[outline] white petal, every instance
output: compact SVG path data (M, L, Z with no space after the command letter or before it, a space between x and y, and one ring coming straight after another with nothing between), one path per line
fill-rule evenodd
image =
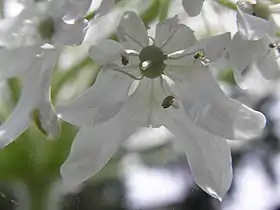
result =
M146 29L145 25L135 12L130 11L126 11L123 16L117 29L117 34L119 41L121 41L127 50L128 49L135 50L139 52L141 49L149 44L149 40Z
M244 39L253 40L257 40L261 38L267 33L268 33L271 28L271 24L270 21L265 20L261 18L260 18L247 14L244 12L238 7L237 16L237 21L238 31Z
M142 152L148 150L152 150L167 144L174 138L173 134L167 129L163 126L156 128L148 127L140 128L127 140L123 146L127 151L134 152Z
M238 72L238 74L242 75L245 70L251 65L254 60L259 58L260 56L264 54L265 48L268 46L264 46L262 40L252 41L241 38L243 37L238 33L236 33L233 38L232 42L230 46L230 63L234 70Z
M204 50L205 56L211 61L209 62L214 62L218 60L225 52L228 52L231 41L230 33L228 32L223 34L222 34L215 36L214 36L197 41L199 42L193 47L191 48L196 49L200 49Z
M125 50L121 44L112 40L105 40L101 41L96 45L91 46L89 50L89 55L94 61L99 62L97 63L101 65L111 62L109 63L113 63L116 60L121 60L121 54L125 54Z
M62 119L79 126L87 126L102 122L108 120L116 115L122 107L124 103L128 97L128 92L130 87L132 83L132 79L126 75L109 69L101 70L96 80L95 84L90 87L87 91L78 97L72 102L68 103L67 105L59 106L56 109Z
M54 34L54 38L53 36L52 40L54 44L67 45L77 45L81 44L85 36L87 23L82 20L77 22L73 24L66 24L63 20L59 21L58 31Z
M258 69L264 78L268 80L274 80L280 77L280 70L278 62L277 62L274 50L269 50L269 52L265 55L261 57L258 60L257 59L255 64Z
M177 15L172 18L170 18L163 21L157 24L156 29L155 40L155 44L160 47L166 53L170 53L185 49L191 46L196 43L196 38L194 35L194 31L192 30L188 27L182 24L179 24L179 20Z
M218 85L209 69L205 68L206 69L173 69L173 76L171 75L179 89L181 97L181 99L186 111L194 123L209 132L227 139L249 139L256 135L258 135L265 125L265 117L259 112L253 110L238 102L228 98Z
M199 14L201 11L204 1L205 0L182 0L182 4L185 10L189 16L193 17Z
M219 138L194 125L188 118L183 109L170 107L164 110L162 122L175 136L175 149L181 151L185 151L195 181L203 190L212 196L220 200L224 197L231 184L232 178L231 157L229 148L225 139Z
M102 1L99 7L96 11L95 13L97 17L98 16L99 17L107 14L115 5L115 0L102 0Z
M269 87L271 82L272 81L267 80L262 76L260 72L257 68L254 62L245 72L247 73L241 75L238 71L234 71L234 78L239 87L243 89L243 90L247 90L252 92L255 94L259 95L259 94L263 95L267 90L267 87Z
M147 104L149 101L143 99L143 97L148 97L146 90L148 82L148 81L140 84L136 91L129 99L120 112L113 118L107 121L92 127L82 127L80 130L73 143L70 154L66 161L61 168L61 173L65 184L71 188L81 183L102 169L124 141L128 139L138 128L146 126L149 118L148 113L149 110Z
M11 49L1 49L0 52L0 64L1 62L0 79L2 80L7 79L9 78L23 75L26 70L28 70L28 69L34 58L36 54L40 52L40 47L38 46L34 46L30 47L27 47Z
M181 66L186 68L196 67L200 67L202 66L200 61L199 60L195 60L194 56L197 50L201 51L208 60L213 63L217 61L224 56L226 52L228 52L231 40L230 35L230 33L225 33L220 35L219 35L200 40L194 45L185 50L180 51L179 50L177 55L175 54L168 54L171 58L166 60L166 64L170 66ZM182 57L179 59L171 59L178 57Z
M58 133L58 122L54 119L56 119L54 112L50 111L49 107L51 107L49 95L49 87L52 68L53 68L56 62L57 52L45 52L41 57L36 58L29 69L24 76L23 81L23 86L21 96L18 103L12 113L9 117L0 127L0 147L3 147L12 142L16 138L23 132L26 130L30 122L30 118L34 110L38 109L40 115L39 117L41 129L50 137L56 137Z

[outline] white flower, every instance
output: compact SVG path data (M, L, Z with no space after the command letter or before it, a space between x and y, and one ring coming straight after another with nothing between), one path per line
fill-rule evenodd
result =
M13 46L18 46L35 45L39 44L43 45L46 43L51 44L55 46L74 45L80 44L83 40L87 24L83 17L87 11L88 7L90 4L91 0L84 0L80 1L66 0L58 1L52 0L54 1L45 1L41 2L36 1L28 4L17 17L13 18L14 19L5 32L5 41L9 43L14 42Z
M279 37L277 37L277 28L272 16L277 10L277 5L270 5L263 1L249 1L239 0L237 3L237 19L238 31L234 36L231 45L229 54L230 56L230 63L234 71L235 79L239 86L246 89L249 88L246 81L248 75L252 73L258 76L262 81L275 79L279 78L280 74L278 61L280 46L279 41Z
M197 42L192 30L184 25L178 23L178 17L170 18L157 25L155 39L150 38L153 43L149 45L149 38L144 24L134 12L125 12L117 31L118 37L121 43L110 40L105 40L92 47L89 52L90 56L103 67L97 78L96 83L70 105L62 106L57 109L63 119L81 127L73 143L70 154L60 170L66 185L74 186L82 182L100 170L105 165L120 146L125 141L140 127L159 127L163 125L176 136L173 144L176 149L186 153L194 178L199 186L208 193L219 199L224 196L230 185L232 177L231 160L230 152L225 138L230 139L246 139L252 137L264 127L265 119L263 115L227 97L217 84L209 69L211 63L217 61L227 50L230 40L229 33L224 34Z
M280 77L280 72L279 63L280 41L280 37L273 37L265 35L258 40L249 40L242 38L241 34L237 32L234 36L231 45L229 54L230 56L230 63L234 71L235 80L239 85L240 87L245 88L247 87L246 82L247 75L249 75L251 71L259 71L261 76L265 80L274 80Z
M205 0L182 0L182 4L184 8L184 9L189 16L193 17L198 15L201 11L203 4Z
M59 54L59 51L54 49L44 50L37 46L28 47L15 49L4 49L0 50L0 62L4 65L0 72L0 79L7 79L13 77L20 77L22 85L21 96L16 106L11 114L8 118L0 127L0 149L6 146L14 140L23 132L27 129L33 118L38 128L46 135L50 138L56 138L59 134L59 127L56 115L51 104L49 90L50 92L50 84L51 74Z
M237 23L238 31L242 37L244 39L253 40L257 40L261 38L266 34L275 34L275 29L274 22L272 16L272 15L275 11L275 5L270 5L267 3L263 1L259 0L240 0L238 1L237 2Z

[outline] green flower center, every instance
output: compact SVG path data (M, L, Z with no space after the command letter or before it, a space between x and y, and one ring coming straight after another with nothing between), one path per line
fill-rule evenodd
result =
M52 18L48 18L46 19L41 22L40 23L37 30L40 35L42 39L46 40L47 38L47 40L51 39L53 35L55 32L55 23L53 19Z
M155 78L161 75L163 72L166 66L167 65L163 62L167 59L167 57L162 50L158 47L154 45L149 45L151 46L144 47L141 51L139 55L140 62L139 64L139 68L143 76L150 78Z

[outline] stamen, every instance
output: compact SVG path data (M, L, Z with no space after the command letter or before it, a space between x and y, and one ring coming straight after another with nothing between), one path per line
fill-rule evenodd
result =
M269 45L269 48L276 48L277 46L277 44L275 43L269 43L268 47Z
M151 39L152 43L152 45L155 45L155 39L153 37L149 36L148 38Z
M280 55L280 43L276 42L274 43L269 43L268 47L271 49L273 49L277 50L277 51Z
M144 71L148 70L149 66L150 67L152 63L151 61L143 61L141 64L141 70Z
M167 57L168 59L173 60L178 60L183 58L187 56L193 56L194 59L200 61L200 62L203 66L207 66L208 65L210 61L205 55L205 53L203 49L198 49L193 52L187 53L185 53L177 57L170 57L174 55L175 54L169 54Z
M164 98L161 105L164 109L170 108L168 107L172 106L177 109L179 108L178 103L177 104L175 96L169 95L168 91L165 88L163 84L163 79L161 75L160 78L160 85L165 95L166 95L168 96Z
M124 50L127 52L125 54L129 56L134 56L138 57L139 55L139 53L133 50Z
M124 71L121 69L115 67L113 68L109 68L111 69L124 74L130 77L135 80L141 80L145 77L143 75L140 77L135 76L129 73Z
M121 55L121 60L122 64L126 66L127 64L128 66L129 61L127 57L125 55Z
M169 108L171 106L177 109L179 108L177 103L176 102L176 98L174 96L170 95L166 97L165 97L162 102L161 106L165 109Z

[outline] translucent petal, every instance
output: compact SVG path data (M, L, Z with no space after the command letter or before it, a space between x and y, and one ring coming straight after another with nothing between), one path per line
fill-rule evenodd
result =
M147 100L142 100L144 95L148 95L146 91L147 86L145 80L144 83L140 84L133 95L129 99L120 112L113 118L100 124L94 126L82 127L73 142L70 154L66 161L61 168L61 172L63 180L68 187L71 188L76 186L101 170L110 159L124 141L128 139L138 128L146 126L149 118L148 114L149 110L147 106L142 106L147 103ZM149 90L151 86L148 86Z
M146 29L145 25L135 12L130 11L126 11L123 16L117 29L117 34L119 41L121 41L125 47L125 49L129 49L138 51L140 53L141 49L149 44L149 40Z
M31 47L26 47L11 49L0 49L0 63L1 61L0 78L2 80L7 79L9 78L23 75L27 69L28 69L34 58L36 54L40 52L40 50L41 50L39 46L33 46ZM16 62L14 62L14 59L16 59Z
M265 79L270 80L274 80L280 77L280 70L279 65L277 61L276 56L274 50L271 49L263 56L256 60L255 64L257 68Z
M236 33L233 38L232 42L230 46L230 63L233 68L233 70L238 72L241 76L244 72L244 75L246 70L252 63L252 62L265 53L264 50L265 50L267 46L264 46L262 40L251 41L249 40L243 39L241 35L238 33Z
M87 126L106 121L115 116L120 110L128 97L128 92L133 80L128 76L112 70L111 69L101 70L98 76L94 85L93 85L84 93L71 102L66 105L57 106L56 110L59 115L62 119L79 126Z
M179 20L177 16L172 17L174 18L170 18L163 21L157 24L156 29L155 40L155 44L160 47L166 53L170 53L185 49L191 46L196 43L196 38L194 35L194 31L193 31L188 27L184 25L179 23Z
M169 55L171 58L166 60L166 64L172 66L184 66L190 68L191 66L194 67L202 66L200 61L199 60L195 60L194 56L197 51L201 52L206 58L210 62L215 62L225 55L226 52L228 52L231 40L230 35L230 33L225 33L223 34L204 39L198 41L198 42L187 49L178 52L178 55L170 54ZM173 57L178 57L181 59L172 59L172 56Z
M198 49L198 50L202 49L203 50L205 55L210 61L210 62L214 62L218 60L225 52L228 52L231 41L230 33L229 32L225 33L207 38L200 40L190 49Z
M238 31L244 39L253 40L257 40L261 38L267 33L270 31L272 26L270 22L264 19L253 16L254 15L247 14L244 12L238 7L237 16L237 23Z
M82 20L77 22L73 24L66 24L64 21L60 20L59 23L59 28L52 38L53 44L64 45L78 45L82 43L86 32L86 28L87 24Z
M112 40L102 40L96 45L91 46L89 50L89 56L95 61L102 65L108 63L114 63L115 60L121 60L121 54L125 54L125 50L121 44Z
M162 119L163 125L167 127L175 136L175 147L177 151L185 151L195 181L203 190L212 196L220 200L224 197L231 184L232 178L231 157L230 150L225 139L216 137L192 123L182 108L176 108L170 107L170 109L165 109L162 115Z
M185 10L189 16L193 17L199 14L201 11L204 1L205 0L182 0L182 4Z
M178 68L168 72L168 74L176 83L179 89L182 102L186 111L191 118L192 122L211 133L218 136L229 139L235 139L239 140L244 139L249 139L260 133L265 125L266 121L264 116L259 112L255 111L244 105L227 97L218 85L209 69L205 68L195 69L180 69Z

